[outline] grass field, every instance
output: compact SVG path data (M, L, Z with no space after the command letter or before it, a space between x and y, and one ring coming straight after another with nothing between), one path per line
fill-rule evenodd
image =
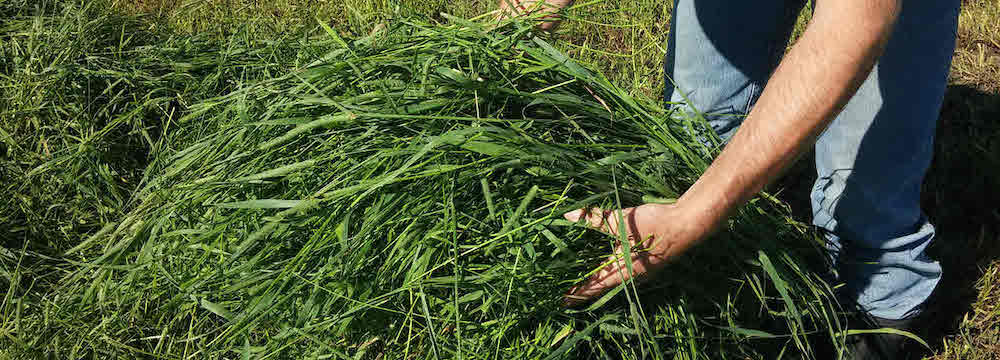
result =
M952 74L937 136L935 158L924 188L924 207L940 232L933 251L945 267L946 278L934 300L939 305L932 315L939 326L925 336L934 348L936 359L997 359L1000 352L1000 271L1000 174L1000 113L1000 1L964 1ZM224 63L204 54L228 51L224 48L172 42L170 49L142 49L146 64L126 61L132 54L112 54L89 60L99 64L125 64L111 70L127 75L123 83L101 84L109 75L91 71L83 82L63 76L12 89L30 89L41 94L75 86L80 97L89 98L89 86L114 88L92 105L100 111L58 106L73 102L66 99L44 100L29 94L7 95L0 105L32 110L41 119L86 111L109 115L101 121L121 121L120 134L88 134L107 143L57 143L69 133L78 135L93 124L67 124L63 127L1 128L7 133L38 133L28 144L6 144L8 150L30 146L32 155L58 153L60 148L116 147L123 158L101 159L111 164L133 163L170 145L155 142L156 136L132 136L159 130L140 124L140 120L154 118L172 121L202 94L214 94L240 85L226 82L212 83L212 79L243 78L246 82L275 76L271 67L247 68L236 53ZM261 45L268 38L294 39L323 32L316 20L324 21L343 36L352 39L369 33L380 24L391 24L396 18L418 14L445 23L442 12L464 17L477 16L495 8L493 1L483 0L326 0L199 0L113 0L110 8L119 13L141 16L127 20L128 35L124 26L87 31L114 35L106 39L74 37L80 28L45 29L48 24L32 24L34 33L45 34L32 46L43 46L50 42L68 42L79 48L101 48L125 43L155 46L172 40L170 34L191 34L208 39L237 38L243 47L282 52L281 46ZM558 29L556 45L580 61L592 64L627 92L656 98L664 86L662 64L670 11L670 1L606 1L585 2L567 12L567 21ZM8 234L41 234L51 242L44 246L63 252L80 240L64 238L99 232L99 224L120 215L114 207L142 179L139 173L119 173L113 169L89 169L93 164L71 156L65 160L84 181L56 177L45 183L59 185L30 190L52 203L73 204L63 209L45 209L19 204L23 214L4 217L25 220L2 225ZM809 161L803 161L775 187L802 221L808 220L808 203L803 201L814 176ZM169 77L172 89L199 89L191 99L175 99L156 96L163 77ZM86 197L104 182L117 184L120 194L94 200ZM22 7L46 7L27 1L8 0L0 3L0 10L16 16ZM63 54L47 59L35 59L28 65L44 75L47 65L75 55ZM27 159L5 170L30 172L39 159ZM4 248L8 251L25 245L24 240L5 235ZM22 62L3 62L0 67L7 74ZM101 6L79 16L91 16L107 10ZM168 63L180 55L189 60L182 65ZM5 121L19 115L2 110ZM132 118L110 117L125 110ZM30 229L32 223L51 225L46 228ZM8 83L39 79L31 75ZM13 100L38 103L31 105L9 103ZM5 301L2 314L13 314ZM804 13L798 30L809 20ZM47 279L36 279L38 286L45 286ZM2 328L0 336L15 329Z

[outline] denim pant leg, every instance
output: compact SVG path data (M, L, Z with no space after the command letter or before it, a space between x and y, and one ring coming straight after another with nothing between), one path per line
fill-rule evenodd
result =
M675 0L665 66L668 83L663 97L670 102L688 104L687 110L701 112L724 140L731 137L756 99L783 54L795 22L805 0L770 0L748 1L714 0Z
M889 319L901 319L918 312L939 281L942 271L938 263L928 258L925 251L936 232L919 208L920 186L933 154L933 137L948 77L955 40L959 0L917 0L904 2L902 12L885 51L871 74L842 112L824 132L816 143L816 162L818 177L811 194L815 225L827 229L833 257L837 263L840 280L844 282L843 294L874 316Z

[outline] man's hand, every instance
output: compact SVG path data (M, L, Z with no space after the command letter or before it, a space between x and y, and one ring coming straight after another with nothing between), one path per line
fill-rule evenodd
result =
M557 12L561 9L571 4L574 0L500 0L499 7L499 14L498 19L504 19L517 16L522 16L540 13L545 21L538 25L541 30L550 31L554 30L560 21Z
M622 245L617 246L614 256L608 259L603 268L594 274L587 280L569 290L564 299L567 305L576 305L592 299L617 286L630 277L629 272L623 259L631 259L632 273L639 280L661 268L673 257L683 252L696 242L710 233L714 226L712 222L688 211L677 204L646 204L641 206L619 210L582 209L563 214L566 219L576 222L583 219L592 227L619 237L620 230L624 230L630 243L631 254L625 254Z

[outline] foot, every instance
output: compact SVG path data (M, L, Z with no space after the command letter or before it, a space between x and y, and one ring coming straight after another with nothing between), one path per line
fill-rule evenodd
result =
M912 339L901 335L881 333L874 334L862 334L847 336L845 345L844 360L890 360L910 358L908 349L921 345ZM898 320L883 319L864 315L857 324L850 323L852 329L868 329L889 328L907 331L913 333L917 330L916 324L917 320L915 316L906 319Z

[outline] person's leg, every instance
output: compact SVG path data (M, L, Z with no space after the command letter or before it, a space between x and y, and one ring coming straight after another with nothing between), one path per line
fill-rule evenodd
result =
M675 0L665 68L667 77L664 96L666 101L686 104L706 116L715 131L725 140L732 136L755 100L783 54L796 19L804 4L804 0L736 1L725 0Z
M921 182L933 156L933 137L947 81L955 39L959 0L909 1L903 4L903 10L885 50L874 70L840 115L823 133L816 144L816 164L818 175L812 194L814 224L828 231L841 280L845 283L843 294L873 316L893 320L903 319L918 312L937 284L942 270L938 263L927 257L925 250L935 236L935 230L921 211L919 204Z

